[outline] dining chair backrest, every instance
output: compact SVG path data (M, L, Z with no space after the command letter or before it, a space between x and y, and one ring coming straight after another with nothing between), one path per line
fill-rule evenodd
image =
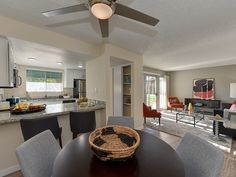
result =
M114 116L109 116L108 118L107 125L117 125L126 126L132 128L134 128L134 119L131 117Z
M25 141L26 141L36 135L46 130L51 130L51 131L56 139L59 139L60 146L62 147L62 142L61 137L62 129L59 125L57 118L57 116L51 116L47 117L32 119L21 119L20 122L22 133Z
M91 111L87 112L70 112L70 125L71 131L73 134L73 138L74 138L78 135L76 134L86 133L95 130L96 126L95 112L94 111Z
M16 149L16 155L20 165L22 173L23 173L24 177L50 177L52 174L52 170L55 159L57 155L60 151L61 149L58 143L49 129L33 137L22 144Z
M185 177L219 177L224 161L224 153L219 149L218 149L211 144L204 140L196 136L189 133L186 133L176 150L182 160L183 163L185 168Z

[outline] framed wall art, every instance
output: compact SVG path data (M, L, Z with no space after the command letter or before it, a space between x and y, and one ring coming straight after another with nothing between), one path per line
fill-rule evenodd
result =
M193 82L193 98L203 99L210 100L214 100L215 92L215 83L214 78L209 78L205 79L194 79Z

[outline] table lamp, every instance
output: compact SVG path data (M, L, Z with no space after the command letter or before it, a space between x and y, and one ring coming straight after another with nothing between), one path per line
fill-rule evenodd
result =
M188 108L188 112L189 114L193 112L193 108L192 103L189 103Z
M236 83L230 83L230 98L236 98Z

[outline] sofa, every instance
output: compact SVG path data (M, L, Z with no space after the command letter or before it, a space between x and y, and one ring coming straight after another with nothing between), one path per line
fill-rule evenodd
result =
M235 137L236 139L236 129L233 129L224 127L223 123L221 122L219 122L219 133L222 134L227 135L233 137ZM228 109L230 108L232 104L226 103L222 103L222 107L223 108L214 110L214 115L218 114L219 115L222 117L224 117L224 109ZM215 135L215 120L213 123L213 131ZM236 101L234 102L235 104L236 102Z

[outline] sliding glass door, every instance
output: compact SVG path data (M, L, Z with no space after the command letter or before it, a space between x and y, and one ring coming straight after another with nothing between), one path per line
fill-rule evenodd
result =
M155 109L159 108L159 91L158 92L159 84L159 76L155 75L144 74L144 102L153 109Z
M168 80L166 76L162 76L161 78L160 76L159 83L159 90L160 104L160 108L165 109L167 108L167 84Z
M168 78L167 76L163 76L147 74L145 72L144 77L144 102L153 109L157 109L161 108L162 109L166 109L167 107L167 93L168 87L167 89L168 83Z

